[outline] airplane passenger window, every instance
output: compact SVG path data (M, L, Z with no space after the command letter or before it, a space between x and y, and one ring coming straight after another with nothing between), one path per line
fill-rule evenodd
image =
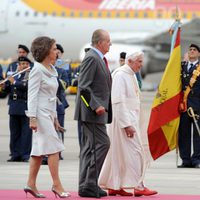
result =
M148 13L146 12L143 13L144 18L148 18Z
M111 17L111 13L109 12L107 12L106 16L109 17Z
M171 17L174 18L176 18L176 13L172 13Z
M102 13L100 12L98 12L98 17L102 17Z
M26 18L28 15L29 17L29 12L27 10L25 13Z
M61 14L62 17L65 17L66 13L63 11Z
M79 14L80 17L83 17L83 13L81 11Z
M117 19L118 18L120 18L120 13L118 11L116 14Z
M56 12L52 12L52 16L56 16Z
M92 12L89 12L88 15L88 17L92 17L93 16Z
M136 10L134 13L134 17L137 18L138 18L138 12Z
M38 16L38 12L34 12L34 17L37 17Z
M187 18L187 13L183 13L183 18Z
M157 14L157 18L162 18L162 13L158 12Z
M43 16L46 17L47 16L47 12L43 12Z
M18 10L16 13L17 18L20 14L20 12Z
M197 17L196 13L193 13L192 16L192 18L196 18Z
M126 18L129 18L130 14L129 12L126 12L125 15Z
M74 17L74 12L72 10L70 13L71 18L72 17Z

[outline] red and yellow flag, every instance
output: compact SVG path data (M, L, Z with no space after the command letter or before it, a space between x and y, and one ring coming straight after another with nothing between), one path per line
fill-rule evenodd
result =
M179 109L179 104L181 100L181 59L180 36L180 21L176 20L172 27L173 28L173 32L171 46L171 54L166 67L162 78L156 95L153 102L149 123L148 128L148 136L150 151L152 156L154 160L158 158L164 154L176 148L177 142L177 137L179 125L180 116Z

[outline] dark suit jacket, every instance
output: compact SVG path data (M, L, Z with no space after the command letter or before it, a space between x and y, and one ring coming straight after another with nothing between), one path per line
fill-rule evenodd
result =
M80 66L80 72L78 82L78 90L76 102L75 115L75 120L80 120L86 122L96 123L103 124L112 122L111 96L111 77L108 71L104 62L97 53L91 48L87 53L85 57ZM84 90L89 94L86 98L89 104L90 108L88 109L82 100L81 95ZM103 106L107 111L104 115L96 115L95 111L99 106Z

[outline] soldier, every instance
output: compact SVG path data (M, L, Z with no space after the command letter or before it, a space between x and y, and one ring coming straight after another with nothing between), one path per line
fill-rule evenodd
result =
M7 94L4 90L4 86L6 86L4 84L0 84L0 98L3 98L7 96ZM3 69L1 65L0 66L0 83L3 79L4 81L3 73Z
M200 77L195 75L200 73L199 60L198 61L200 50L199 46L195 44L191 44L189 48L188 55L188 61L182 61L182 90L184 95L182 104L180 106L181 115L179 129L179 135L178 142L179 146L180 156L182 160L182 164L177 167L182 168L200 168L200 137L197 130L192 117L190 117L187 110L190 106L194 111L197 117L197 122L200 127L200 121L199 117L200 113ZM193 152L191 149L191 141L193 141ZM193 126L193 139L191 138L192 134L192 124Z
M10 76L14 73L16 72L18 65L18 60L17 60L13 62L9 64L9 65L6 72L6 77L9 76ZM27 57L29 53L29 51L28 47L24 46L26 45L19 44L18 47L18 58L21 57ZM31 62L31 66L33 65Z
M9 96L9 100L8 100L10 120L9 119L10 135L10 144L11 158L6 161L10 162L20 161L27 162L28 162L30 155L31 148L32 142L32 131L29 127L29 120L27 116L25 114L25 110L27 110L27 98L28 80L28 76L30 68L31 61L26 57L19 57L18 60L19 65L17 69L19 72L27 68L29 68L27 71L22 73L17 76L14 77L10 76L8 82L6 82L6 90L10 93Z
M3 76L3 70L1 64L0 66L0 81L4 79Z
M62 60L62 56L64 52L64 51L63 47L59 44L56 44L58 53L57 55L58 55L56 62L56 64L55 64L57 67L65 69L67 73L67 86L70 86L71 84L72 79L71 75L72 77L72 72L71 65L68 63Z

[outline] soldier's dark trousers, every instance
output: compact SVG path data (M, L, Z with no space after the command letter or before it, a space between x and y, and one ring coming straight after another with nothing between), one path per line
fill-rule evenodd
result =
M32 145L32 131L29 127L29 118L24 115L10 115L10 119L9 123L10 127L10 146L11 156L12 158L16 158L20 157L22 160L27 159L29 159Z
M187 165L191 165L196 166L194 165L200 164L200 136L199 136L195 125L192 118L188 116L187 112L185 112L181 114L179 129L179 135L178 142L180 154L180 156L183 162L183 164ZM192 128L192 123L193 125L193 138L191 138L192 136L191 132ZM198 120L198 124L200 127L200 120ZM193 141L193 145L192 144L191 146L191 141ZM193 146L193 150L192 147L192 145Z

